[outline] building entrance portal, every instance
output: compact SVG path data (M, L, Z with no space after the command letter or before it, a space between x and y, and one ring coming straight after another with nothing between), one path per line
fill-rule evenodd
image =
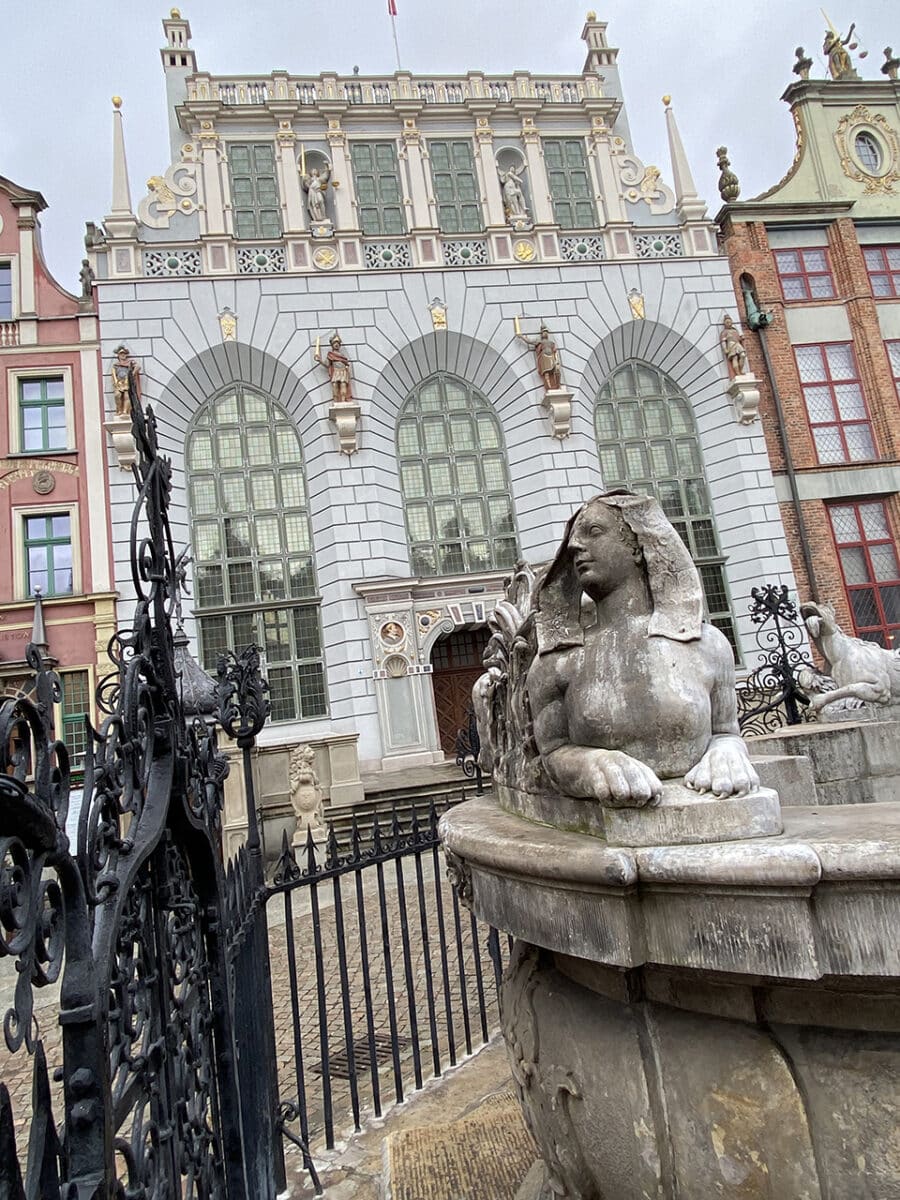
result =
M432 654L434 699L441 747L444 753L450 756L455 755L457 733L465 724L474 683L483 672L482 659L490 635L487 628L459 630L436 642Z

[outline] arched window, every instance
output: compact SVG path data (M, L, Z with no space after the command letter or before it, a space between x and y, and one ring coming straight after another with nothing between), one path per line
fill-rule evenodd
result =
M191 533L194 562L194 601L199 630L200 661L205 669L214 672L218 655L227 648L239 650L253 643L262 648L270 690L273 721L315 717L327 712L317 590L310 538L305 481L299 437L286 414L270 398L240 384L206 404L196 416L187 439Z
M737 647L724 572L692 410L686 398L668 376L643 362L631 361L616 369L602 386L594 415L604 487L623 487L654 495L687 546L699 570L710 621L726 635L737 653Z
M441 374L421 383L405 402L398 422L397 447L413 573L424 576L437 576L512 567L517 559L517 541L505 455L499 423L484 395L461 380Z

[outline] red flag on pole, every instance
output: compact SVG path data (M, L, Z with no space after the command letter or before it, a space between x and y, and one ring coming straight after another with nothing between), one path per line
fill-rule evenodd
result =
M388 12L391 17L396 17L397 13L396 3L395 0L388 0Z

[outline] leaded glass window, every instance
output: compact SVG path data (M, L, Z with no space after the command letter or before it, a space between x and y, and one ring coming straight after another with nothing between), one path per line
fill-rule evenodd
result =
M726 635L737 657L738 651L729 596L693 414L688 400L667 375L645 363L633 360L618 368L602 386L594 415L603 484L608 489L620 487L655 496L692 555L701 577L709 620Z
M443 233L451 234L481 232L483 228L483 216L475 172L471 141L466 140L430 141L428 145L439 227Z
M0 262L0 320L6 321L11 320L13 315L12 296L12 270L9 262Z
M364 235L398 236L406 233L395 146L393 142L376 142L360 141L351 143L350 148L360 227Z
M419 385L402 407L397 429L398 457L413 573L422 576L437 576L512 567L517 559L517 542L504 445L499 423L486 398L463 381L450 375L436 375Z
M574 138L566 139L554 139L544 138L543 143L543 152L556 223L563 229L593 229L597 222L583 140Z
M261 648L268 678L273 721L323 716L327 707L317 591L310 536L304 471L298 434L286 414L265 395L240 384L201 408L188 436L187 449L196 615L199 622L199 659L204 669L215 672L218 655L226 649L241 649L253 643Z
M235 237L241 239L275 239L281 236L281 221L274 147L273 143L232 143L228 150L232 206Z

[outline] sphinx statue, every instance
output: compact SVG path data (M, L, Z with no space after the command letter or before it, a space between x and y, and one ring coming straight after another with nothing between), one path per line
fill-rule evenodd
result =
M846 634L837 623L833 609L829 605L807 602L801 605L800 611L811 639L827 665L829 675L814 673L809 686L811 712L826 717L844 709L862 708L867 705L882 706L900 705L900 654L895 650L888 650L873 642Z
M729 800L759 794L759 780L738 728L733 651L723 633L703 620L701 580L684 544L654 498L618 489L592 498L572 516L552 564L537 576L521 565L491 621L492 633L485 660L487 670L474 687L474 701L481 739L503 803L531 817L583 828L587 810L644 809L701 799ZM610 822L602 817L587 821L599 832ZM766 832L777 832L775 814Z

